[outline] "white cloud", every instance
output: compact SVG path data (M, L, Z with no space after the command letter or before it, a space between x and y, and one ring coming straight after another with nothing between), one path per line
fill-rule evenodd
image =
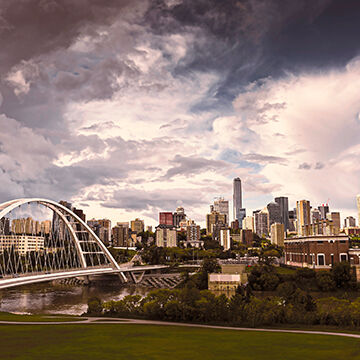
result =
M256 140L246 144L235 136L236 144L247 152L256 146L257 152L268 156L288 158L287 164L269 163L259 172L272 183L282 185L281 194L290 196L293 201L304 198L311 200L313 205L325 202L329 197L332 210L341 209L346 213L355 213L355 195L359 192L360 164L359 150L360 138L360 124L358 116L360 109L360 62L357 57L344 68L317 73L302 73L298 75L289 74L281 79L268 79L249 85L244 93L240 94L234 102L234 107L238 112L237 122L231 125L231 130L240 128L239 134L249 131Z

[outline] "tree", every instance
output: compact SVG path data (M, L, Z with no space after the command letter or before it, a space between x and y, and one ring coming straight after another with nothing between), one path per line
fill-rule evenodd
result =
M94 314L98 315L102 313L103 309L103 305L101 299L100 299L96 297L93 297L88 300L88 306L87 313L90 314Z
M278 286L276 290L278 295L284 300L286 304L291 302L291 300L297 288L294 282L286 281L288 282L280 283Z
M351 270L350 264L347 262L342 262L338 263L335 263L331 271L332 276L337 288L346 288L353 287L354 285L354 276Z
M210 236L205 236L207 237L203 237L200 239L204 241L204 247L206 250L211 249L222 249L222 248L218 241L213 240Z
M253 290L258 290L268 291L275 290L279 283L280 279L276 272L274 267L269 265L258 265L253 267L250 274L248 278L249 283Z

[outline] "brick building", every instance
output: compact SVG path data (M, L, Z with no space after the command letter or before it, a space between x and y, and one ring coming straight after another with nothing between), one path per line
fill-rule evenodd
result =
M285 263L289 265L314 268L329 268L335 263L349 260L349 237L346 235L342 235L322 236L317 236L297 237L290 239L284 241L285 249Z

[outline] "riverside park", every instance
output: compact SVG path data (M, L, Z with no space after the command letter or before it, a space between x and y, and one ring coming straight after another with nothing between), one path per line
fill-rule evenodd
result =
M140 320L67 316L19 315L0 313L0 337L1 359L84 359L88 360L97 359L212 359L224 358L229 359L291 359L360 359L360 333L320 334L318 330L307 333L290 333L297 330L279 330L282 332L271 332L252 329L244 330L194 325L177 323L173 324Z

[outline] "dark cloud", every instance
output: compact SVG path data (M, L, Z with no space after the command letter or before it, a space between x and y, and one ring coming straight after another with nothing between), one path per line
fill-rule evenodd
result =
M220 171L229 166L226 162L219 160L211 160L203 158L197 157L185 157L180 155L176 155L173 160L169 161L176 166L171 167L161 179L170 179L175 176L178 175L186 176L187 177L191 175L196 174L210 170L215 171Z
M313 69L343 64L359 51L358 36L360 24L357 18L360 4L353 0L346 2L326 0L231 0L227 1L207 0L183 0L170 7L169 2L158 0L143 1L139 0L0 0L0 104L0 109L9 119L1 120L0 147L0 199L6 200L10 197L35 196L69 199L83 193L84 188L94 186L111 188L108 192L88 193L88 200L102 201L103 206L131 209L174 208L178 203L180 197L187 206L202 205L201 195L214 189L195 190L189 189L142 191L134 189L119 190L111 200L111 191L123 183L137 185L156 180L169 180L180 175L187 177L207 171L222 172L229 166L227 159L215 160L199 156L178 155L185 139L161 138L142 140L125 140L121 137L101 138L100 134L113 128L119 131L122 119L128 115L119 113L119 123L110 122L101 112L96 123L91 125L80 124L81 119L68 119L69 104L100 100L111 100L115 95L120 99L130 95L134 104L142 102L147 94L158 94L179 79L184 82L196 74L215 74L220 79L209 86L201 97L193 100L192 88L187 95L191 110L185 121L177 114L164 120L161 125L150 123L151 117L141 114L150 126L165 132L170 130L182 134L194 129L202 129L202 135L211 128L211 122L218 116L225 116L232 111L231 103L235 96L244 91L249 83L265 77L280 77L287 71L295 73L307 68ZM279 185L265 183L263 178L247 179L247 190L267 194L278 189ZM286 163L286 158L275 156L252 153L241 157L245 160L262 163ZM286 107L284 103L264 103L260 102L257 111L260 115L270 109L278 110ZM300 169L322 169L324 164L320 162L314 164L304 163L299 165ZM178 50L168 39L178 34L182 40ZM209 110L213 111L204 124L198 125L202 120L196 116ZM258 121L269 122L278 119L259 116ZM82 136L71 127L77 121ZM140 59L154 60L149 68ZM246 141L251 142L249 130L245 129ZM285 154L292 155L305 151L300 149ZM165 98L164 107L174 100ZM246 109L255 100L250 97Z
M298 166L298 169L309 170L312 168L312 165L306 162L303 163Z
M1 0L0 5L1 16L0 39L2 49L0 56L0 70L5 74L11 67L19 63L56 49L67 48L75 38L85 31L89 33L95 31L97 26L110 24L124 7L129 4L131 0L108 0L104 2L100 0L20 0L15 2L11 0Z
M305 44L301 47L297 47L299 34L295 32L296 25L302 29L310 28L313 33L318 32L318 26L332 26L333 17L325 11L336 1L326 0L315 0L310 2L305 0L292 1L272 0L231 0L227 1L205 0L194 1L190 0L185 0L170 8L165 1L156 1L150 6L143 23L149 24L155 33L171 33L182 32L192 30L197 36L192 49L179 65L178 72L186 71L190 68L205 71L212 69L223 73L223 81L217 88L217 96L223 101L231 99L238 93L238 87L247 82L256 80L270 75L277 76L284 74L284 70L294 71L301 63L290 51L283 51L290 45L297 48L297 53L302 52L301 57L306 56L309 64L320 66L333 61L323 56L320 62L316 55L313 59L311 52L301 50L310 48ZM317 54L316 44L328 46L335 53L337 48L336 43L329 42L325 30L321 37L302 36L301 41L309 43ZM343 33L342 27L336 28L341 37L345 39L349 37L356 40L356 32L350 32L350 29ZM352 56L347 54L347 61ZM347 46L345 40L342 46ZM347 9L349 13L353 10Z
M317 162L314 167L314 169L319 170L323 168L324 168L325 164L321 162Z

